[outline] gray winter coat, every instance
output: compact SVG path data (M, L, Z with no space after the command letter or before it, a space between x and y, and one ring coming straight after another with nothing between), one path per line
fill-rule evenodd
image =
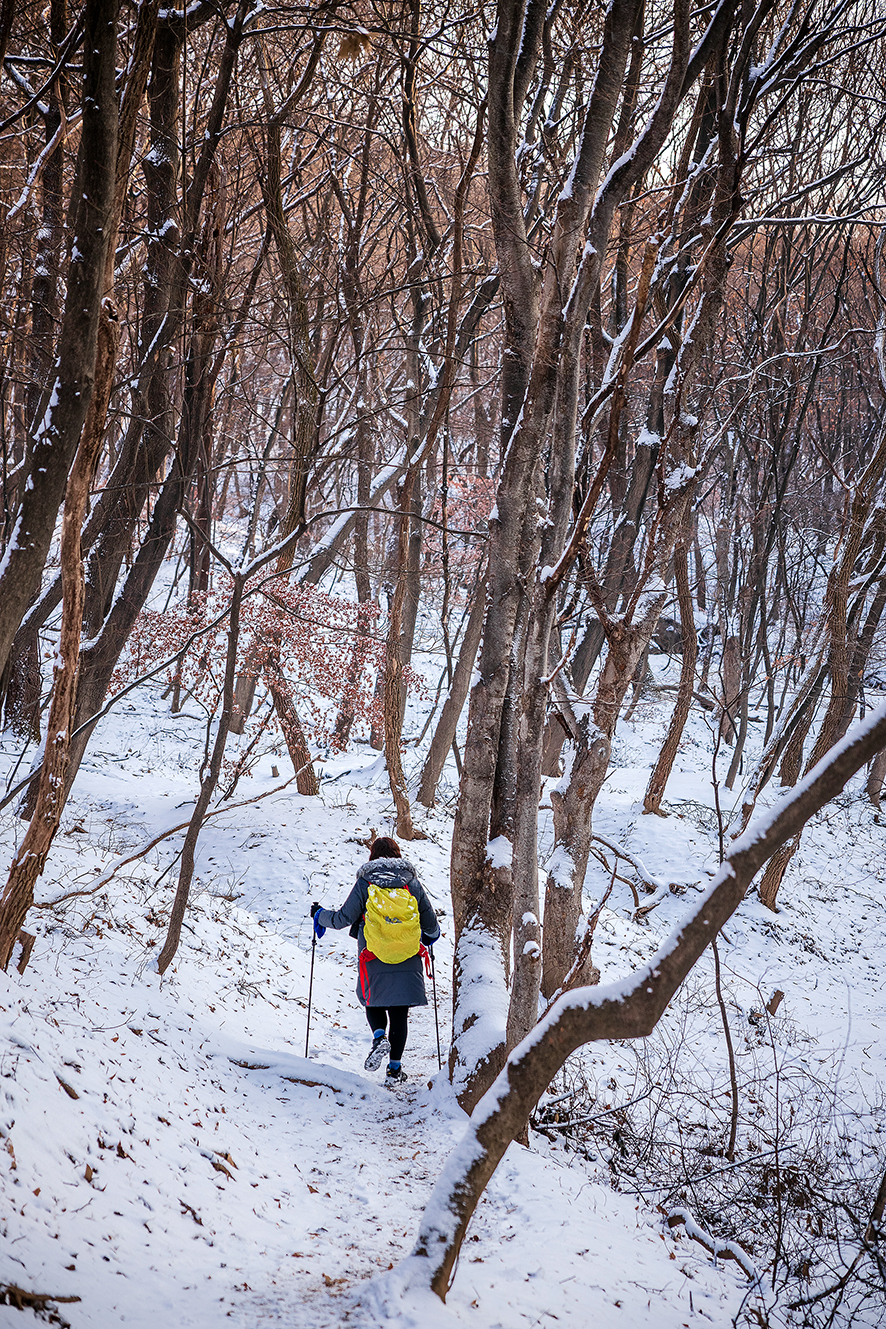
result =
M408 889L417 900L423 942L429 945L439 938L440 932L435 913L411 863L404 858L380 858L364 864L359 871L355 885L342 908L335 911L323 908L316 913L316 919L322 927L337 929L358 925L358 953L366 949L363 926L370 882L383 887ZM397 964L388 964L375 957L371 959L363 958L358 976L357 995L362 1005L376 1007L428 1005L420 953L410 958Z

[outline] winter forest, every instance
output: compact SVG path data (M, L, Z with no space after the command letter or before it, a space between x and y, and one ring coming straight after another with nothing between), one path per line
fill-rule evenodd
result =
M867 1329L886 1323L886 1001L883 988L886 736L886 10L871 0L327 0L310 6L273 0L0 0L0 1325L336 1328L340 1326ZM427 1006L412 1009L401 1083L363 1066L373 1036L358 1000L357 948L345 930L315 931L311 904L340 908L379 837L395 837L431 899L442 933L428 957Z

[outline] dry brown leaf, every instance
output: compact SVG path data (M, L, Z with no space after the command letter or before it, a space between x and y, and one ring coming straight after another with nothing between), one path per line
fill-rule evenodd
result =
M355 61L361 58L364 53L368 52L371 46L371 41L369 33L363 30L356 30L346 34L342 37L338 51L338 58Z

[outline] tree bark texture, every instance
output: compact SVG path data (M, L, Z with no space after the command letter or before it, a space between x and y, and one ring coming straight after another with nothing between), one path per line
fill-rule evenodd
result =
M885 748L875 756L871 764L868 776L866 788L867 795L870 801L875 807L879 808L883 788L886 781L886 748Z
M611 743L595 726L590 715L586 713L576 719L570 715L571 734L563 779L550 792L555 843L547 869L544 904L542 992L548 1000L561 988L575 960L579 926L583 911L583 887L590 853L593 807L608 770ZM588 947L585 962L573 976L573 987L591 982L592 960Z
M117 105L114 85L116 48L117 0L89 0L83 15L85 24L82 127L72 231L73 245L53 385L43 418L33 426L28 476L0 577L0 675L5 668L12 643L30 600L38 590L58 514L94 386L97 339L114 192L117 137Z

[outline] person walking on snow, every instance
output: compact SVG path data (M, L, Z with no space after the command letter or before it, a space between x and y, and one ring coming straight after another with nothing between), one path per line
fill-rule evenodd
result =
M435 912L411 863L403 858L396 840L381 836L372 843L369 861L360 868L352 891L340 910L325 909L315 902L310 909L316 935L321 938L328 927L339 930L348 926L358 941L358 971L357 996L363 1006L374 1039L363 1067L375 1071L389 1055L386 1082L393 1085L408 1079L400 1064L407 1039L409 1007L428 1005L422 968L423 953L441 936Z

